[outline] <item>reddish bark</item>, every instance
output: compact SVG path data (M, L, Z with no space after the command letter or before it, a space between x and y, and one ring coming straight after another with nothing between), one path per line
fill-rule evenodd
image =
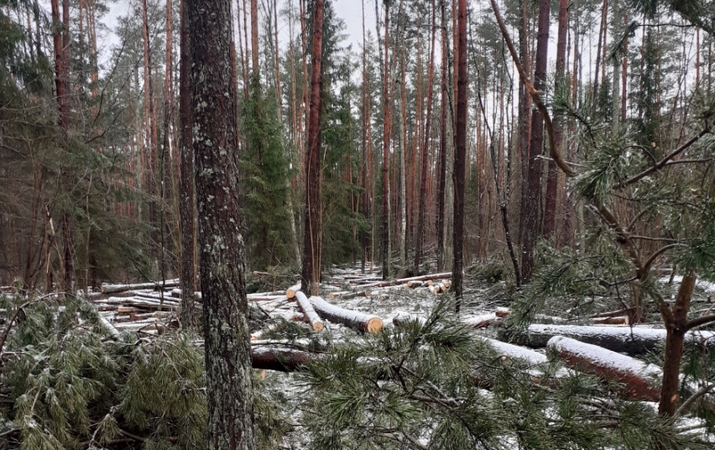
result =
M417 231L414 242L415 246L415 257L414 266L415 272L419 274L422 254L422 246L424 239L425 229L425 217L427 205L427 187L430 132L432 107L434 69L434 53L436 29L436 8L434 0L432 0L432 5L431 34L430 55L428 74L426 115L424 131L424 144L422 148L421 163L421 175Z
M448 88L447 55L448 47L447 40L445 2L441 2L441 51L442 55L441 68L441 99L440 122L440 147L438 171L437 210L436 218L437 240L437 270L442 271L445 265L444 256L445 251L444 246L445 237L444 228L446 194L445 190L446 186L446 166L447 140L448 138L446 125L447 119Z
M389 81L389 3L385 2L385 9L384 63L383 91L384 114L383 135L383 178L382 207L381 227L382 239L382 273L383 279L388 279L390 272L390 241L389 218L389 197L390 193L389 184L389 151L390 141L391 115Z
M542 166L541 161L544 133L544 114L538 109L532 113L531 124L531 136L529 146L529 167L527 181L527 195L526 202L522 206L523 233L522 240L522 280L525 284L530 280L533 270L534 251L539 234L539 219L541 192L541 176ZM550 2L546 0L541 0L539 4L539 15L537 39L537 48L535 60L534 81L533 87L538 91L543 91L545 87L547 63Z
M252 52L251 50L252 62L252 76L257 79L259 75L259 52L258 29L258 17L257 0L250 0L251 16L251 44Z
M456 309L459 313L463 293L463 254L464 232L464 205L465 181L467 110L467 92L466 27L466 0L458 0L458 79L456 121L456 145L454 157L454 214L453 237L453 269L452 280L457 302Z
M549 160L547 176L547 184L544 214L544 230L543 234L546 239L551 238L555 232L556 222L558 191L558 180L560 171L553 160ZM559 0L558 27L558 33L556 53L556 82L555 89L557 93L563 90L565 86L566 43L567 39L568 17L568 12L569 0ZM558 115L554 119L554 129L555 141L559 151L562 144L563 136L563 118Z
M320 174L320 139L322 76L322 52L324 5L324 0L316 0L314 4L313 17L313 27L311 71L310 110L308 129L308 150L305 154L306 186L304 240L302 274L303 291L308 295L318 295L321 265L321 249L322 221Z

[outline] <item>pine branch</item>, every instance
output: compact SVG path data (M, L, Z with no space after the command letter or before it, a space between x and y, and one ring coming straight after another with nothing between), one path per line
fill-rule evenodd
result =
M616 185L614 189L621 189L639 181L649 175L660 170L667 165L669 161L679 154L681 153L694 144L704 136L710 132L710 126L706 126L701 132L663 158L663 159L652 167L643 171L627 180Z
M673 417L676 418L687 412L691 405L699 398L705 395L715 388L715 384L709 384L704 386L695 393L688 398L675 412Z

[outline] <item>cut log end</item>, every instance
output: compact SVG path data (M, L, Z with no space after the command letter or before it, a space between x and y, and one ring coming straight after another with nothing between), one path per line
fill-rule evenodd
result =
M367 329L366 331L370 333L375 333L380 331L383 327L383 322L380 318L376 317L372 317L367 323Z

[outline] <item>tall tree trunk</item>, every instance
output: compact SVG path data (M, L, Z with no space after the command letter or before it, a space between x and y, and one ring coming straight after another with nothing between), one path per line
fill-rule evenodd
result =
M448 138L447 131L448 75L447 67L448 63L448 48L446 24L446 19L445 2L441 0L441 52L442 56L441 65L441 99L440 122L440 145L438 171L437 208L436 220L437 242L437 268L438 272L443 271L445 264L445 232L444 228L445 216L445 204L446 200L445 195L447 152L447 142Z
M187 0L181 0L180 45L180 98L179 102L180 128L180 181L179 208L181 232L181 274L180 278L182 294L181 313L181 321L184 326L190 326L194 324L195 299L194 293L197 287L195 268L196 262L194 199L194 156L192 142L192 110L190 80L191 72L191 55Z
M151 51L148 18L147 0L142 0L143 40L143 47L144 55L143 59L144 81L144 118L146 126L145 131L144 163L143 168L146 193L149 198L149 222L152 229L151 237L152 239L153 257L156 257L157 243L158 240L156 234L157 229L156 202L154 199L156 192L156 180L155 176L156 160L156 144L157 140L155 119L152 76L152 68Z
M313 27L311 69L310 114L308 126L308 150L305 154L306 182L304 243L303 254L302 274L303 290L307 295L318 295L321 265L322 223L320 159L321 155L320 146L321 105L322 83L322 51L324 8L324 0L315 0L313 14Z
M389 2L385 2L385 22L384 53L383 100L384 104L383 125L383 165L382 169L383 175L382 210L381 224L382 242L382 264L383 262L382 275L383 279L388 279L390 275L390 259L389 198L390 193L389 184L389 154L390 138L391 118L390 95L389 88L390 84L389 79L390 74L389 67Z
M566 47L568 23L568 12L569 0L559 0L558 27L558 32L556 54L556 76L555 92L559 95L565 94L566 76L565 72L566 58ZM548 239L554 235L556 224L557 205L559 177L560 171L553 160L549 160L548 165L546 195L544 213L544 229L543 236ZM555 142L558 147L556 152L560 152L560 148L563 140L563 117L558 115L554 119L554 124Z
M434 0L432 0L430 58L428 71L426 115L424 133L424 144L422 148L419 203L417 232L415 238L415 262L414 260L415 273L419 273L421 261L425 230L425 217L427 205L427 179L431 121L434 72L434 53L436 30L436 6Z
M251 44L252 52L251 50L252 62L252 75L256 80L259 76L259 51L258 28L258 15L257 0L250 0L251 14Z
M193 141L196 158L196 185L198 204L201 288L203 300L207 397L207 447L213 449L255 449L253 407L252 365L248 327L246 318L247 304L245 285L245 252L238 197L236 86L231 59L232 22L231 17L231 3L227 0L187 0L190 36L199 37L192 42L191 92L193 112Z
M458 76L456 119L456 145L454 157L454 213L453 236L453 262L452 277L453 287L457 301L456 311L459 312L463 295L463 254L464 232L464 206L466 150L467 114L467 95L468 81L467 77L466 38L466 0L458 0L458 66L457 70Z
M528 185L528 192L526 204L522 206L522 210L524 225L524 233L522 239L522 281L528 284L533 271L534 251L539 232L539 217L541 198L541 159L544 133L543 114L537 110L532 113L531 128L531 136L529 146L529 169L527 181ZM545 87L547 62L549 22L550 4L549 0L541 0L539 6L539 15L534 77L534 88L538 91L543 91Z
M525 222L525 211L528 200L528 158L529 160L528 152L531 111L531 99L526 90L523 83L519 83L518 118L518 148L517 155L521 169L521 197L518 234L517 238L520 246L524 232ZM526 9L527 7L527 0L521 0L520 4L521 8L521 23L518 31L519 37L519 56L526 72L530 72L530 62L528 46L528 25Z
M161 158L161 183L160 187L161 209L161 225L160 229L161 237L161 270L162 280L166 280L167 270L166 256L168 241L170 235L171 209L167 207L172 197L171 186L171 164L170 160L171 148L171 123L173 118L173 15L172 0L166 0L166 38L165 61L165 74L163 94L164 102L163 144ZM176 254L171 249L168 254Z
M62 0L62 17L60 21L60 9L59 0L52 0L51 4L53 24L53 44L55 55L55 82L58 107L58 125L62 135L65 151L69 152L70 109L69 96L70 92L69 83L69 0ZM68 295L73 293L74 289L75 267L74 241L72 223L72 209L70 205L63 205L61 209L62 239L63 248L62 259L62 269L63 291ZM72 184L68 168L62 165L61 170L61 181L68 194Z
M365 223L370 223L370 201L371 197L370 166L371 160L369 146L371 137L369 132L370 124L370 106L368 92L367 61L367 56L365 26L365 2L362 0L362 39L363 43L362 60L362 125L361 129L362 137L362 163L363 167L362 176L363 198L362 204L363 212L362 212ZM368 249L369 233L364 230L361 233L362 260L361 265L361 270L364 274L365 264L369 254Z
M603 0L601 19L599 30L599 34L597 46L596 61L593 86L593 104L595 108L598 97L600 68L601 62L604 58L603 55L605 52L607 25L607 20L608 0Z
M407 136L406 115L406 106L407 102L406 87L405 46L401 47L400 73L400 117L399 121L400 127L399 133L400 145L399 149L400 167L400 197L401 201L400 218L401 223L399 228L400 262L402 268L406 268L407 236L407 228L408 200L406 196L406 185L407 181L406 170L407 166L406 161L406 140Z

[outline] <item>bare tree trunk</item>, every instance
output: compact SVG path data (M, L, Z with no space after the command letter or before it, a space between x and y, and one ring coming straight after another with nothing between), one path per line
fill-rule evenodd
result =
M454 196L453 261L452 277L453 287L457 301L456 311L459 312L463 295L463 254L464 232L464 204L465 182L466 146L467 118L467 95L468 81L467 77L466 38L466 0L458 0L458 66L457 70L458 78L456 122L456 147L454 157Z
M522 83L519 83L518 120L518 149L517 154L521 169L521 197L518 234L517 239L520 246L524 234L525 220L525 210L528 199L528 186L527 182L529 170L528 159L529 128L531 113L531 99ZM521 23L518 31L519 37L519 57L527 73L530 71L530 61L528 47L527 29L528 25L526 11L527 0L521 0Z
M595 106L598 98L599 82L599 77L600 73L599 68L601 64L601 60L605 59L602 54L605 53L607 25L607 18L608 0L603 0L602 9L602 13L599 31L599 35L597 47L596 62L593 89L593 105Z
M390 258L389 199L390 192L389 185L389 155L391 118L390 95L389 88L390 84L389 79L390 74L389 67L389 3L385 1L385 25L384 48L384 57L383 61L384 65L383 92L384 111L383 120L383 181L382 204L381 230L382 236L382 263L383 261L382 276L384 280L388 279L390 275Z
M226 0L187 0L190 35L197 37L192 43L191 95L193 108L193 140L196 159L196 184L198 204L201 287L203 300L207 397L207 448L255 449L253 407L252 364L247 319L247 300L245 288L245 252L238 198L236 87L231 59L232 26L230 1Z
M149 198L149 221L152 231L151 235L152 241L153 257L156 257L157 241L156 231L157 231L156 203L155 199L156 189L156 180L155 176L156 160L156 144L157 140L155 119L152 77L152 66L150 40L148 19L147 0L142 0L143 40L143 47L144 55L143 59L144 81L144 118L146 126L145 131L144 164L143 168L144 174L144 182L146 193Z
M258 17L257 0L250 0L251 14L251 44L252 52L251 50L252 64L252 76L257 79L259 76L259 52L258 29Z
M415 273L419 273L421 261L425 230L425 217L427 205L427 178L429 151L432 104L434 72L434 53L436 29L436 8L434 0L432 0L431 32L430 55L428 74L426 115L424 131L424 144L422 148L421 163L420 189L419 200L417 232L414 239L415 247Z
M447 128L448 78L448 73L447 69L448 61L448 48L446 24L446 19L445 2L441 0L441 51L442 55L441 68L441 100L440 123L440 148L438 170L438 180L436 226L437 234L437 270L440 271L444 270L445 260L445 232L444 228L445 216L445 205L446 201L445 196L447 139L448 141Z
M544 229L543 236L548 239L554 235L556 224L557 205L559 177L560 171L553 160L549 160L548 165L546 195L544 213ZM565 91L565 80L566 48L568 21L568 12L569 0L559 0L558 27L558 33L556 53L556 80L555 91L558 93ZM563 139L563 118L557 115L554 119L554 125L555 141L559 152Z
M320 135L321 113L322 75L322 52L324 5L324 0L315 0L313 14L313 25L311 73L310 108L310 117L308 125L308 150L305 154L306 182L305 219L302 274L303 290L307 295L318 295L320 278L322 241L322 217L320 174Z
M190 326L194 325L195 298L194 294L196 290L195 257L196 248L195 244L194 185L194 158L192 142L192 109L190 84L191 66L191 58L187 0L181 0L180 45L180 101L179 105L180 125L180 179L179 208L181 231L181 274L180 278L182 295L181 312L181 321L184 326Z
M369 132L370 122L370 105L368 95L368 90L367 65L366 60L367 54L365 28L365 9L364 0L362 0L362 37L363 41L362 62L362 139L361 147L362 149L362 163L363 167L362 174L363 199L362 204L363 211L362 213L366 223L370 223L370 200L371 196L370 165L371 160L370 155L369 145L371 137ZM365 268L365 262L368 257L368 249L369 233L363 230L361 233L361 245L362 249L361 270L364 274Z
M522 240L522 281L527 284L530 279L533 271L534 250L539 233L539 218L541 195L541 160L544 131L543 115L539 109L532 113L531 128L531 135L529 147L529 155L528 192L526 204L522 206L524 226L524 234ZM547 61L550 1L546 0L541 0L539 6L539 18L534 76L534 87L537 91L541 91L545 88Z

